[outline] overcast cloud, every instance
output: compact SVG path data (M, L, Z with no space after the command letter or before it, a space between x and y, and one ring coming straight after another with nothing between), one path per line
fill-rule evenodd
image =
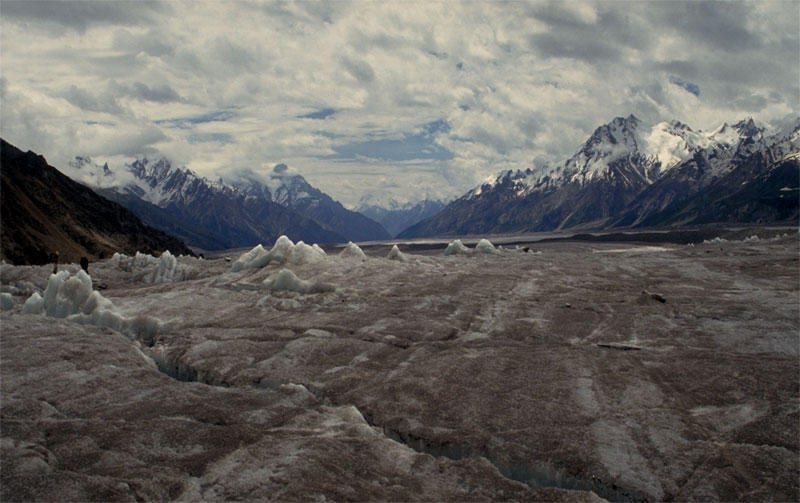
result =
M600 125L631 113L648 122L677 119L699 130L751 116L764 123L778 123L800 112L800 2L786 2L454 2L248 2L0 1L0 94L2 106L0 134L14 145L41 153L58 168L79 154L114 167L142 155L164 155L210 179L247 169L259 171L283 162L347 205L356 205L362 195L399 201L458 196L500 169L522 169L566 159Z

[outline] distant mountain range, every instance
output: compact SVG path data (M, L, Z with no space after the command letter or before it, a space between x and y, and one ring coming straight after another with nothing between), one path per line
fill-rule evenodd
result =
M558 166L503 172L451 203L438 213L399 233L404 238L474 234L547 231L574 228L606 228L680 226L710 223L740 223L797 222L799 217L800 147L800 119L791 127L778 131L769 131L750 118L733 125L724 124L710 133L696 131L677 121L646 125L632 115L626 118L619 117L597 129L575 154Z
M266 176L250 171L239 172L233 180L210 181L189 170L176 167L167 159L139 159L119 170L95 164L87 157L77 157L70 165L70 175L93 187L98 193L123 205L135 213L146 223L175 235L191 245L207 250L252 246L259 243L271 243L283 233L294 240L323 243L388 239L390 235L381 225L356 212L348 210L329 196L309 184L301 175L291 173L286 165L278 164Z
M53 262L53 252L59 251L59 261L74 263L84 256L91 260L111 256L115 251L133 255L137 251L154 254L167 250L177 255L192 253L185 245L171 236L145 225L129 210L100 196L85 186L72 180L48 164L45 158L32 152L24 152L0 139L0 207L0 253L3 259L15 264L44 264Z
M421 221L434 215L445 207L446 203L439 201L425 200L415 203L402 203L392 200L386 205L372 203L369 198L362 198L362 202L356 211L381 224L391 235L395 236L405 229Z

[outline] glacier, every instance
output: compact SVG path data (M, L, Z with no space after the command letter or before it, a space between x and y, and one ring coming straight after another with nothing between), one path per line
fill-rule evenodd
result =
M152 283L160 259L119 256L91 264L89 277L75 264L62 264L57 275L47 266L0 266L0 294L13 302L0 312L0 392L3 398L0 422L0 494L4 500L333 500L549 501L736 500L797 500L800 442L797 434L800 302L797 228L719 229L720 241L677 244L670 242L537 241L540 237L489 238L504 245L490 254L472 252L456 259L442 254L449 241L399 243L407 262L388 259L390 244L328 247L323 258L312 246L282 240L243 254L248 264L273 251L284 259L234 271L222 254L201 260L177 255L163 261L195 272ZM102 312L131 324L93 323L93 314ZM135 319L157 321L149 331L133 329ZM479 238L463 238L462 247L477 248ZM289 259L297 248L315 260Z

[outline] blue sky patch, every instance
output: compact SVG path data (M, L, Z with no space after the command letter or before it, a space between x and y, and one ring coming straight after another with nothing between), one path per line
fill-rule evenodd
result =
M304 119L302 118L321 120L333 115L338 111L332 108L325 108L305 115L298 116L298 118Z
M365 158L395 161L426 160L450 160L455 157L449 150L435 143L436 134L450 132L450 125L444 120L438 120L421 126L419 132L413 133L405 133L401 139L383 138L332 146L335 154L325 157L329 159L341 159L354 160L360 158Z
M179 118L156 120L155 123L167 127L172 127L182 129L189 129L194 125L213 122L224 122L235 118L239 115L235 112L226 110L222 110L194 116Z
M681 87L687 91L697 96L701 95L700 94L700 89L698 85L694 83L682 80L676 77L671 77L670 82Z

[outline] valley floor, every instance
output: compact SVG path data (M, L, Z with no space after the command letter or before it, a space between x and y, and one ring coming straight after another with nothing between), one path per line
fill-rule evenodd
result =
M0 316L0 497L3 501L168 500L289 500L492 501L800 500L800 290L800 252L796 231L778 238L688 245L575 242L532 243L530 253L510 248L493 255L443 256L440 249L406 253L406 262L385 259L388 248L372 247L364 260L329 254L323 261L286 266L300 278L334 286L336 290L314 294L270 291L264 280L274 279L281 266L230 272L231 262L180 257L184 281L147 284L149 270L106 261L89 265L93 283L121 317L151 316L161 323L131 323L125 332L21 311L27 296L46 287L50 268L2 266L2 291L13 294L13 305Z

